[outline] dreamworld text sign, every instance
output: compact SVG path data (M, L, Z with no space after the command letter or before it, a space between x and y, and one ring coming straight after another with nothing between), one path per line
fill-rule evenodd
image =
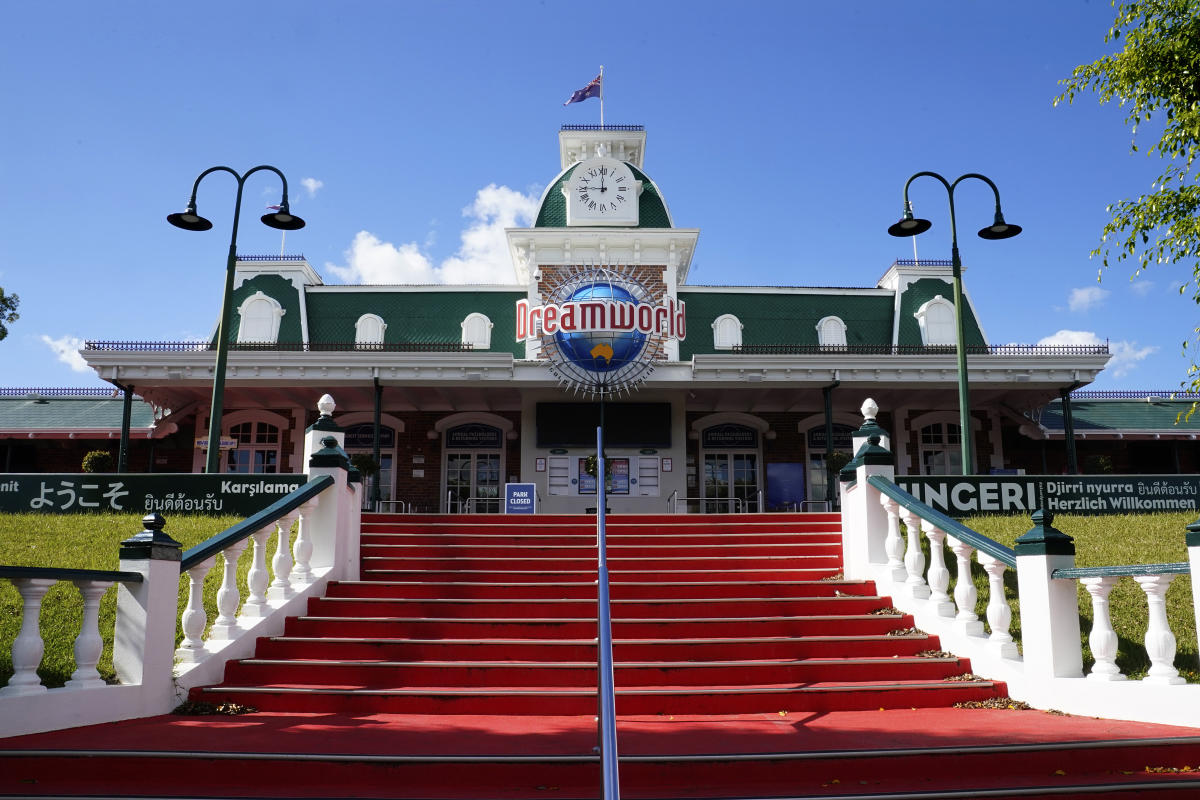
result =
M1039 508L1058 513L1090 515L1182 511L1196 511L1200 506L1200 475L1112 475L1105 476L897 476L895 483L920 500L942 512L955 517L992 513L1031 513Z
M636 332L648 335L653 334L681 340L686 338L685 302L668 297L665 303L657 305L606 299L593 299L533 305L526 298L516 301L516 341L523 341L545 335L596 332Z

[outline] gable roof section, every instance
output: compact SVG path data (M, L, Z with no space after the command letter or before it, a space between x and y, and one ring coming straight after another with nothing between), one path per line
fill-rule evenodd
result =
M923 345L919 324L915 314L922 305L939 295L953 305L954 299L953 284L937 278L922 278L909 285L901 295L899 303L899 324L896 344L903 346L919 346ZM964 298L966 309L964 320L964 338L966 346L987 345L969 301Z
M680 287L677 294L686 304L688 336L680 345L680 360L689 360L694 354L715 354L711 325L722 314L733 314L743 324L742 345L819 345L816 323L826 316L838 316L846 324L847 345L891 345L893 296L870 289L871 294L850 289L835 293L780 292L767 286L758 292L689 291L689 287Z
M108 429L120 430L123 410L123 398L69 397L45 397L41 398L0 398L0 430L10 431L23 430L60 430L64 431ZM131 429L146 429L154 426L153 408L147 403L138 400L131 404Z
M460 343L462 338L461 322L470 314L476 312L486 315L493 324L491 352L511 352L516 357L524 358L524 345L515 341L515 302L528 295L520 291L475 291L470 288L414 291L399 287L382 287L373 291L354 286L354 291L338 291L327 288L307 294L306 302L309 314L309 335L311 344L350 345L355 341L355 324L363 314L376 314L388 325L384 333L384 343Z
M1114 400L1079 400L1073 398L1071 402L1072 420L1075 431L1085 433L1128 433L1151 432L1168 433L1182 437L1200 435L1200 414L1193 414L1190 420L1177 419L1181 411L1185 413L1192 407L1193 400L1134 400L1130 399ZM1040 421L1042 426L1050 430L1060 432L1064 430L1063 411L1061 401L1055 401L1045 407Z
M655 184L643 172L627 162L634 175L635 179L643 182L643 190L639 200L639 221L638 228L673 228L664 200ZM546 190L534 227L566 227L566 198L561 190L579 164L578 163L563 171L555 182Z

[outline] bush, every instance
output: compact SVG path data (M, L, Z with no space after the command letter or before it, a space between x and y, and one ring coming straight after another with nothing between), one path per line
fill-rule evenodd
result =
M379 471L380 465L370 454L362 453L356 453L350 456L350 463L355 468L366 478L373 476Z
M86 473L109 473L114 471L115 467L115 462L111 453L104 450L94 450L87 453L84 457L81 466L81 470Z

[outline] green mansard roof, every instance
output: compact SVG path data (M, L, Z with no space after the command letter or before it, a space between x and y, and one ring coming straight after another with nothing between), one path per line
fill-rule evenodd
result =
M631 164L627 164L633 173L636 180L643 181L643 190L639 200L639 221L638 228L673 228L672 223L664 201L655 184L642 172ZM558 178L549 188L545 194L534 227L566 227L566 198L561 190L579 164L575 164L562 172Z

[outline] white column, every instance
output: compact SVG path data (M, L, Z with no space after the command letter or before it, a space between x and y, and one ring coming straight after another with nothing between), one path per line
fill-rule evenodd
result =
M107 581L79 580L73 582L80 592L83 602L83 613L80 633L75 642L74 649L76 668L66 686L70 688L90 688L101 687L105 685L96 668L103 649L103 641L98 628L98 619L100 602L105 592L113 583Z
M291 585L290 573L293 565L291 551L291 529L295 516L294 512L283 516L278 522L276 547L272 562L272 570L274 574L274 578L269 587L267 596L269 600L282 602L294 596L295 592Z
M1176 648L1176 639L1170 629L1165 606L1165 595L1175 575L1158 575L1135 576L1135 580L1142 588L1146 594L1149 616L1145 642L1146 650L1151 662L1151 667L1144 681L1150 683L1174 685L1185 683L1185 679L1181 677L1173 665Z
M36 672L44 652L44 643L40 633L40 610L45 594L58 581L54 579L27 578L10 579L21 597L23 605L21 628L12 646L12 660L14 672L7 685L0 690L0 696L18 696L44 693L46 689Z
M947 541L956 558L957 572L954 595L957 611L955 618L955 627L963 636L983 636L984 627L974 610L979 595L972 576L972 557L975 551L973 547L949 535Z
M1104 681L1123 681L1127 679L1120 671L1115 661L1118 650L1118 637L1113 628L1111 622L1109 595L1119 578L1106 576L1081 578L1080 581L1091 597L1093 612L1093 624L1089 639L1089 644L1096 663L1087 676L1090 680Z
M266 595L270 576L266 564L266 555L268 540L274 526L273 524L251 535L253 546L251 565L247 575L248 596L242 607L241 615L248 618L259 618L267 616L270 612Z
M219 613L210 630L210 640L223 641L235 638L238 629L237 612L241 598L237 583L237 571L238 561L247 544L246 539L232 544L221 553L223 564L222 584L217 594L217 609Z
M1018 555L1016 560L1025 664L1031 678L1082 677L1082 658L1076 581L1072 580L1055 580L1050 577L1055 569L1069 569L1075 566L1075 555Z
M895 501L881 493L880 500L888 516L888 529L884 546L887 558L886 573L895 582L903 582L907 574L904 563L904 540L900 533L899 506Z
M1005 564L980 550L978 558L989 578L989 593L986 614L991 631L988 640L988 645L998 657L1015 659L1019 657L1019 651L1009 631L1012 615L1005 592L1004 582Z
M301 505L297 519L297 535L293 547L293 577L297 583L306 586L312 582L313 576L310 564L313 549L311 534L311 517L320 500L319 495Z
M203 602L203 584L208 571L215 565L215 555L187 570L189 581L188 601L181 619L181 626L184 637L182 643L176 650L176 659L183 663L196 663L204 658L205 650L203 636L207 621L207 616Z
M920 535L921 519L914 512L901 506L900 513L907 530L907 544L904 561L907 575L905 583L907 589L913 599L922 600L929 598L931 593L924 580L925 557L921 546Z

